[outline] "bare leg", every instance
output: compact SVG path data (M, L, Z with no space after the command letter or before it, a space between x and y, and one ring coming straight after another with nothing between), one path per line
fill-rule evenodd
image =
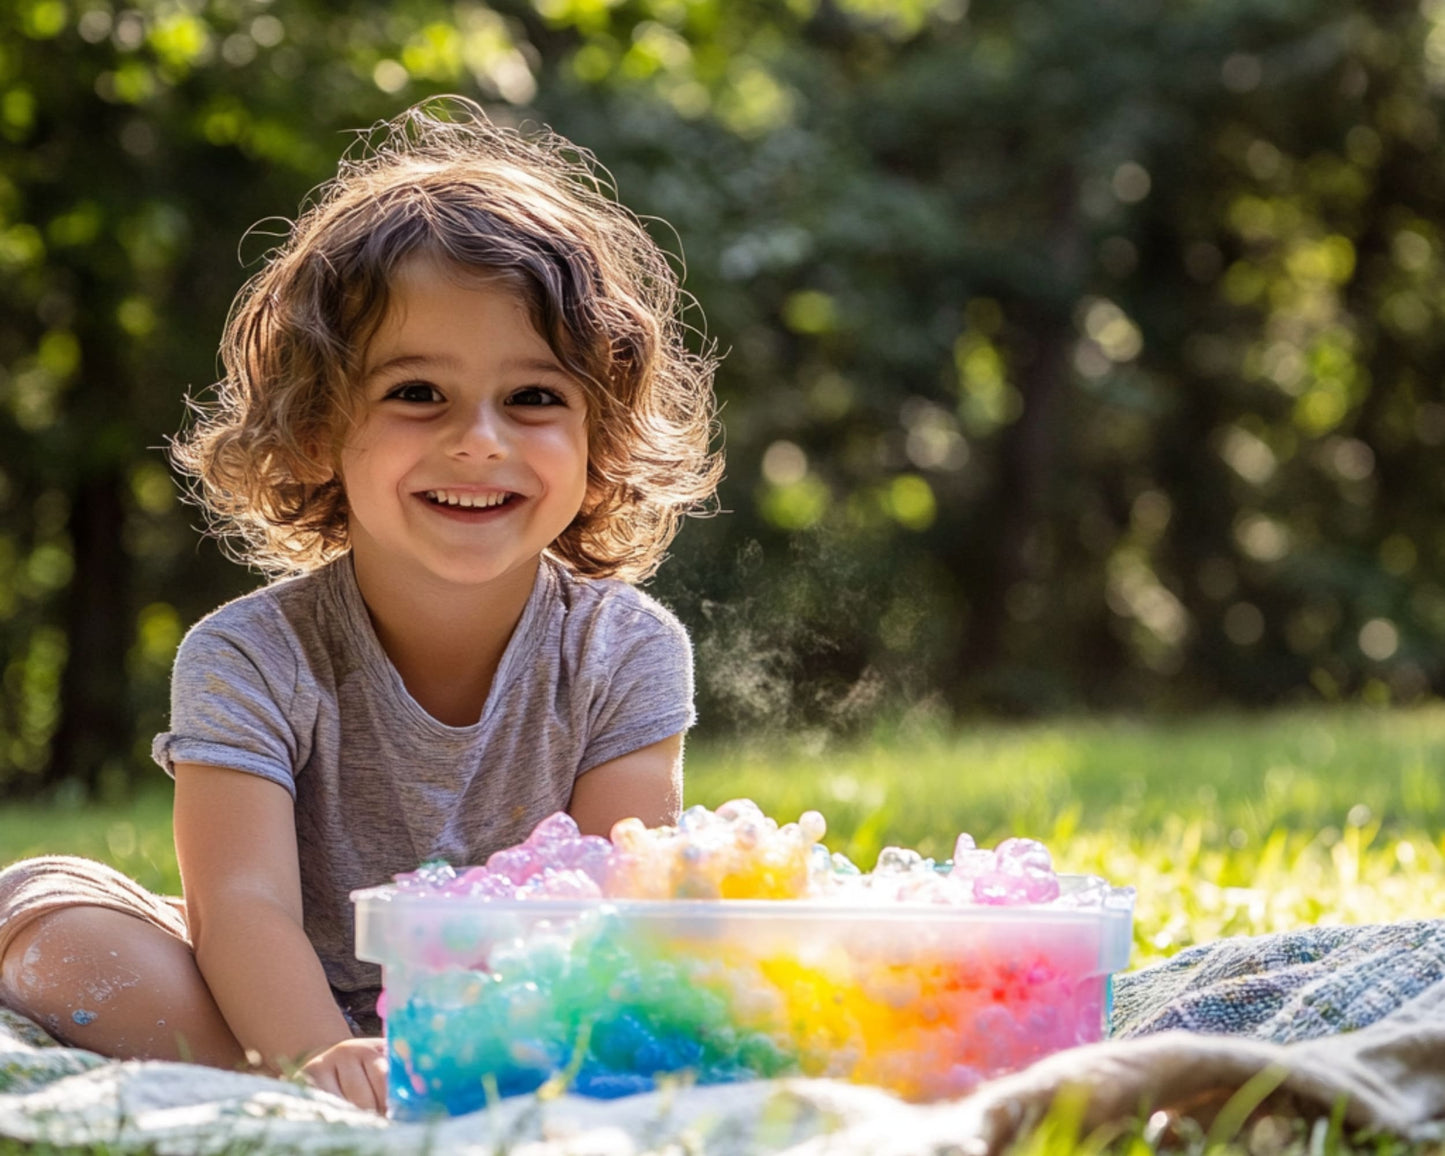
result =
M183 1060L226 1068L245 1067L245 1053L228 1028L185 943L144 920L116 911L89 905L57 910L36 920L13 939L0 962L0 1001L37 1022L66 1043L117 1058Z

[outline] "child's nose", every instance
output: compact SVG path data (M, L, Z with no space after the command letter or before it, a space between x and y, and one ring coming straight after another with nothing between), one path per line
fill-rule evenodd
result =
M460 457L497 458L505 455L504 423L493 405L480 404L472 407L458 407L455 420L452 424L450 453Z

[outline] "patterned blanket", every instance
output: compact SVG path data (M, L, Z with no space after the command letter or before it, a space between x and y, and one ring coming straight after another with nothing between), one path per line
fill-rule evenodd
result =
M1445 979L1445 919L1359 927L1315 927L1284 934L1225 940L1185 949L1161 965L1116 977L1111 1034L1117 1039L1172 1030L1234 1035L1287 1044L1358 1030L1379 1021Z
M953 1104L909 1105L879 1090L816 1080L782 1080L704 1088L681 1087L607 1103L575 1097L518 1097L473 1115L428 1125L389 1122L300 1084L182 1064L108 1061L91 1053L60 1047L32 1023L0 1008L0 1135L52 1145L101 1145L119 1154L353 1153L392 1156L421 1152L527 1156L636 1156L651 1152L704 1151L713 1156L909 1156L999 1152L1068 1085L1083 1085L1093 1097L1086 1125L1156 1107L1226 1097L1265 1071L1297 1112L1327 1113L1343 1097L1354 1123L1424 1139L1445 1133L1445 920L1359 928L1324 928L1194 947L1164 964L1116 978L1113 1041L1060 1054Z

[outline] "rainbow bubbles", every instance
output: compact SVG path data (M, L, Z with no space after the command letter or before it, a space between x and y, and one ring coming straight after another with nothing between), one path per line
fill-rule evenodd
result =
M749 800L736 800L723 804L715 813L699 805L684 811L677 826L647 829L637 819L619 821L610 834L617 853L608 894L617 897L667 899L789 899L803 896L825 887L832 863L820 842L826 831L826 821L816 810L804 813L797 822L780 826Z
M393 1115L407 1119L482 1107L489 1086L506 1096L558 1079L580 1094L611 1097L652 1088L658 1076L678 1072L704 1083L786 1075L827 1076L881 1085L915 1100L954 1095L1059 1048L1101 1038L1108 974L1127 963L1133 893L1094 879L1055 875L1046 849L1030 840L1007 840L988 852L961 836L952 864L939 868L911 851L890 847L867 875L821 846L826 824L815 811L781 827L748 801L686 811L676 826L648 830L634 820L617 824L610 841L583 837L567 816L551 816L522 844L462 873L434 863L387 886L356 893L359 956L383 964Z

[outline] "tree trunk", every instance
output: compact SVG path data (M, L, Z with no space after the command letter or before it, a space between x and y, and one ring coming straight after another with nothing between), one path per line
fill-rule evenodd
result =
M987 534L969 535L971 551L987 557L971 605L966 643L959 657L964 676L954 679L957 686L967 686L1006 659L1004 638L1008 617L1006 602L1011 586L1029 575L1025 557L1029 540L1039 522L1041 503L1055 464L1057 436L1055 412L1059 390L1070 380L1071 320L1041 311L1027 322L1034 354L1026 371L1015 380L1025 403L1022 414L1000 435L999 458Z
M75 567L64 616L68 653L61 685L59 720L44 784L48 787L75 780L92 794L100 784L104 764L126 755L131 733L126 659L130 641L129 588L130 562L123 545L124 504L122 494L124 475L116 465L84 477L76 491L69 520Z
M134 393L121 351L124 339L109 321L114 309L106 307L107 295L85 269L78 276L78 297L91 303L76 320L82 367L67 403L73 413L85 415L83 426L77 425L76 460L69 464L66 478L71 499L68 524L74 567L62 614L68 652L61 682L58 722L42 787L48 789L66 782L78 783L91 795L102 785L105 765L125 761L134 734L126 657L132 640L131 588L132 563L124 543L127 467L136 438L128 405Z
M1010 327L1023 333L1029 355L1014 380L1024 406L1018 419L999 433L999 458L985 521L960 549L952 567L965 589L969 553L984 553L984 562L972 567L979 579L973 587L965 638L951 678L959 706L968 706L968 691L1006 661L1007 599L1011 586L1028 575L1027 546L1040 520L1042 503L1057 462L1058 431L1056 427L1059 396L1071 380L1074 331L1071 310L1084 277L1085 245L1078 218L1078 179L1067 165L1053 171L1048 185L1053 191L1042 255L1053 275L1048 293L1028 295L1011 307L1005 295L1005 313Z

